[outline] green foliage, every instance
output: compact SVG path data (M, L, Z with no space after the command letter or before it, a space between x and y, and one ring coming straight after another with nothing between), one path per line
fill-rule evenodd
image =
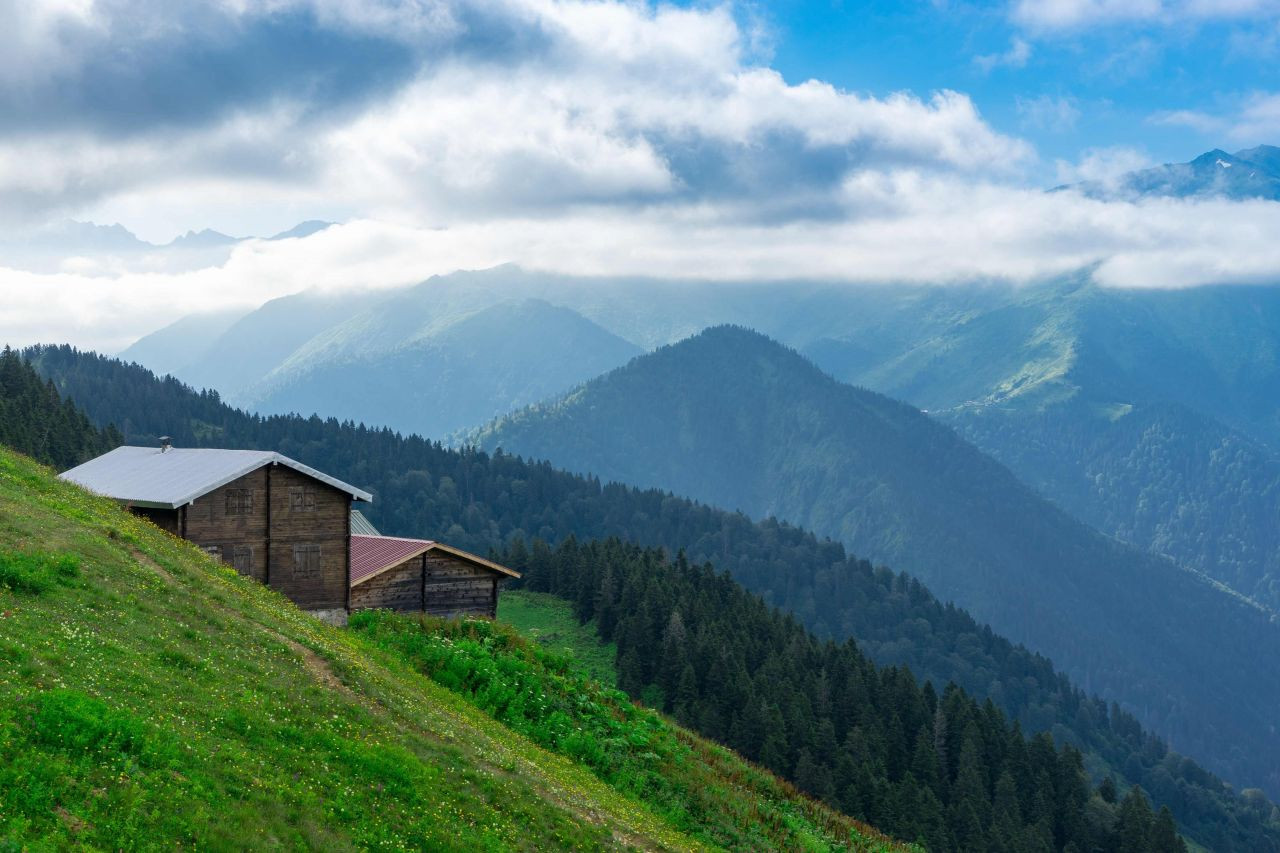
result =
M501 723L584 766L610 786L649 805L675 827L707 843L741 850L762 845L797 850L805 839L816 842L816 848L888 849L876 833L861 828L855 835L823 809L794 798L767 774L738 763L730 781L707 758L708 751L655 713L633 705L622 692L602 686L573 667L570 659L528 642L512 630L485 620L448 621L410 618L384 611L353 613L349 628L368 636L375 643L404 657L436 682L460 694Z
M45 584L38 596L0 585L0 850L93 849L417 849L475 851L607 848L702 849L706 846L649 804L498 722L358 633L330 627L301 612L283 598L104 500L60 481L29 459L0 449L0 553L27 576L80 574L68 583ZM749 797L729 796L715 820L749 849L796 848L802 843L771 844L769 838L844 840L861 849L885 848L845 819L770 781L778 820L804 819L800 830L760 829ZM682 732L678 742L704 759L707 786L733 792L743 762ZM565 749L573 749L572 732L561 727Z
M819 637L853 638L877 664L905 667L934 684L957 683L979 701L989 699L1028 732L1052 731L1056 739L1083 750L1089 770L1099 777L1109 771L1142 785L1159 804L1167 804L1184 829L1213 849L1276 849L1262 838L1280 818L1271 818L1271 807L1243 802L1217 777L1152 736L1131 713L1078 689L1044 658L1006 640L962 610L941 602L917 581L846 554L843 546L774 520L757 522L654 490L638 490L573 475L504 454L449 450L418 437L317 418L253 416L223 405L215 392L195 392L173 379L157 379L144 369L62 347L31 351L35 364L99 423L119 422L133 443L148 443L160 434L172 434L180 446L271 447L377 493L369 514L385 533L403 535L434 535L480 554L499 544L534 537L559 542L569 530L584 538L615 537L686 553L693 563L711 561L771 604L791 611ZM1213 736L1228 744L1235 763L1275 769L1237 733L1198 729L1189 706L1180 718L1189 742ZM545 550L520 557L553 573L560 564ZM1276 703L1259 684L1244 704L1272 709ZM584 586L570 600L583 607L596 593ZM616 594L618 581L602 578L598 592ZM1169 707L1169 698L1160 693L1149 708ZM1201 626L1197 618L1179 624L1188 632ZM1083 643L1097 640L1075 630L1069 634ZM1260 660L1257 647L1239 659ZM1154 611L1147 600L1139 610Z
M596 681L607 686L616 687L618 679L615 661L617 656L616 644L601 642L594 623L580 624L568 602L554 596L518 588L503 590L499 599L497 615L498 619L514 627L525 637L556 653L570 656L576 666Z
M31 553L12 551L0 548L0 586L20 593L39 594L47 591L60 584L69 585L80 575L79 562L74 556L65 554Z

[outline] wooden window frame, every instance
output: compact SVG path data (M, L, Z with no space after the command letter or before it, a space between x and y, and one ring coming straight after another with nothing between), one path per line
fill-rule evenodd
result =
M317 506L315 490L307 486L291 486L289 490L290 512L314 512Z
M253 490L249 488L226 489L224 510L226 516L246 516L253 514Z

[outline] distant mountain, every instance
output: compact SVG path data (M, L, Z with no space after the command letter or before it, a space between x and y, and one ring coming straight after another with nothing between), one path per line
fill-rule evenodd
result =
M69 254L84 254L92 252L124 252L143 251L155 248L153 244L143 241L119 223L104 225L67 219L50 225L30 236L26 242L33 247L50 248L56 247L69 249Z
M1126 174L1113 181L1089 181L1074 186L1083 192L1095 197L1138 197L1161 196L1184 198L1196 196L1218 196L1236 200L1251 199L1280 200L1280 147L1261 145L1253 148L1230 153L1217 149L1207 152L1186 163L1167 164Z
M346 360L318 363L309 370L272 376L245 394L264 413L315 412L438 438L559 393L623 363L642 352L638 347L608 332L570 310L538 300L514 300L483 309L427 337L389 352L369 354Z
M167 248L182 249L203 249L227 246L239 242L241 238L233 237L211 229L205 229L198 231L189 231L175 238L166 245Z
M306 237L330 227L336 223L319 220L307 220L285 231L281 232L264 239L272 241Z
M1079 400L1037 411L1013 408L967 409L944 416L969 439L1012 468L1024 481L1084 521L1127 542L1173 558L1280 612L1280 496L1280 457L1256 440L1181 405L1164 403L1106 404Z
M1008 470L911 406L834 381L797 354L759 335L738 328L718 328L635 360L554 402L509 416L478 434L480 444L630 484L661 487L756 517L776 516L837 538L858 553L921 578L940 598L953 600L998 631L1049 656L1084 685L1146 710L1144 721L1179 744L1196 743L1210 729L1246 739L1280 759L1280 736L1273 729L1273 707L1259 701L1260 692L1280 697L1280 673L1267 661L1280 650L1280 630L1266 613L1166 560L1123 546L1070 517L1020 483Z
M188 315L137 341L119 354L121 358L146 365L159 374L181 375L209 356L213 343L247 313L243 309Z
M1254 454L1280 450L1280 288L1220 287L1180 290L1116 290L1097 287L1083 275L1031 286L842 286L797 282L751 284L555 276L507 267L441 276L392 293L340 297L319 316L274 302L243 322L252 332L220 344L217 354L198 358L181 378L217 390L242 405L317 372L322 365L366 364L402 349L409 351L465 317L512 299L537 299L571 309L606 331L647 349L673 342L711 325L730 322L755 328L799 350L838 379L911 402L955 427L1053 500L1123 540L1175 558L1278 608L1268 535L1250 520L1267 517L1266 486L1237 467L1224 467L1202 433L1185 445L1201 455L1182 468L1172 457L1145 457L1142 465L1119 464L1141 452L1132 424L1093 414L1176 406L1196 417L1203 428L1251 440ZM1108 443L1114 487L1086 502L1081 481L1099 473L1080 448L1084 441ZM610 356L582 340L580 354L586 363L608 363ZM1050 412L1065 428L1048 432L1035 426L1037 416ZM393 423L408 423L414 413L387 411ZM1207 506L1239 506L1230 513L1201 514ZM324 413L324 400L298 400ZM1116 496L1144 494L1141 505ZM1054 459L1052 472L1032 463ZM528 401L511 396L505 410ZM518 392L519 382L500 386Z

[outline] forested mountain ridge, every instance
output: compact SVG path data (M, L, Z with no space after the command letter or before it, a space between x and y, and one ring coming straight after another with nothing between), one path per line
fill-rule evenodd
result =
M274 448L376 492L370 511L384 532L401 535L432 535L481 554L501 542L534 537L556 542L569 530L584 540L612 536L686 553L693 563L710 561L771 603L793 612L821 637L854 638L881 665L908 665L918 676L938 684L958 683L979 700L990 698L1028 732L1052 731L1058 740L1080 746L1095 778L1114 770L1123 782L1140 782L1158 804L1168 804L1183 826L1212 825L1223 839L1233 825L1258 833L1270 806L1260 812L1189 758L1176 756L1156 762L1147 746L1153 739L1131 715L1076 688L1046 660L1008 642L951 605L943 605L917 582L846 555L843 547L773 520L759 523L655 490L642 491L581 477L505 455L453 451L420 438L314 418L252 416L225 406L213 392L197 393L173 379L159 380L142 368L61 346L28 351L41 370L101 422L119 421L129 441L147 443L161 433L173 435L179 445ZM1240 751L1226 753L1233 768L1249 771L1267 765Z
M482 447L549 459L554 464L643 487L661 486L709 503L739 509L756 518L775 516L838 539L860 554L907 572L1005 635L1045 654L1085 687L1144 711L1143 722L1191 753L1216 758L1249 741L1274 759L1280 752L1267 696L1280 698L1280 676L1266 660L1280 650L1280 628L1263 612L1163 559L1121 545L1073 519L1019 482L1009 471L915 408L833 380L797 354L752 331L721 326L646 355L556 401L509 416L476 435ZM1280 785L1272 770L1258 764L1257 775L1237 778L1248 784ZM1212 731L1224 733L1215 748L1203 738Z
M1280 516L1280 457L1256 440L1179 404L1107 405L1080 400L1039 411L977 409L939 415L964 435L1018 473L1021 479L1081 519L1122 540L1165 555L1223 583L1275 611L1280 611L1280 531L1273 520Z

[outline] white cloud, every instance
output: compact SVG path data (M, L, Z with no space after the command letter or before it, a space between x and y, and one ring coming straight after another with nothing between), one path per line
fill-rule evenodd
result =
M1034 98L1017 97L1014 105L1025 127L1061 133L1073 129L1081 116L1081 112L1074 97L1042 95Z
M1032 54L1032 47L1028 41L1020 37L1013 37L1009 49L1002 53L981 55L974 57L975 64L985 72L989 72L998 67L1021 68L1025 67Z
M1205 134L1229 138L1233 142L1246 145L1271 144L1280 136L1280 92L1254 92L1244 97L1234 108L1217 114L1203 111L1181 110L1157 113L1150 118L1153 123L1188 127Z
M1275 16L1280 13L1280 4L1274 0L1015 0L1011 5L1011 16L1014 21L1034 31L1073 30L1139 22L1160 25L1191 23L1220 19L1242 19Z
M1059 184L1069 184L1083 181L1107 183L1115 181L1126 173L1150 167L1153 163L1149 155L1137 149L1123 146L1088 147L1075 163L1060 159L1055 161L1055 167Z
M1183 287L1214 283L1280 282L1280 248L1271 236L1280 232L1280 203L1211 200L1098 201L1070 192L1046 193L916 170L868 171L851 174L839 190L847 215L825 221L762 223L727 220L720 209L704 205L635 211L601 207L558 216L490 219L435 229L364 220L326 230L300 240L241 243L224 265L183 273L126 272L115 275L39 274L0 269L0 339L10 342L67 341L111 351L187 313L236 306L249 308L273 297L312 288L327 290L376 289L407 285L437 274L514 262L533 269L583 275L637 275L691 279L951 283L996 280L1030 282L1093 267L1096 281L1116 287Z
M307 100L308 89L259 92L182 122L152 111L128 128L57 124L57 111L17 129L0 126L0 215L10 224L74 214L127 224L152 241L209 225L234 234L270 232L314 216L349 221L302 240L241 243L225 262L185 271L158 257L97 256L72 245L51 274L0 268L0 340L63 341L112 350L186 312L253 304L307 288L376 288L410 284L434 274L511 262L558 272L747 279L814 278L832 281L1028 281L1090 267L1108 284L1174 286L1233 280L1280 280L1280 260L1268 236L1280 228L1280 204L1215 202L1106 202L1014 186L1036 158L1029 144L993 130L963 93L867 95L814 80L793 83L753 60L753 43L726 7L680 8L610 0L479 0L469 5L309 0L317 18L422 52L390 85L363 90L334 109ZM46 26L42 51L119 33L120 5L104 1L74 8ZM1073 99L1045 97L1020 103L1023 120L1050 129L1069 130L1080 114ZM1102 178L1141 159L1135 151L1093 150L1062 170L1078 178ZM199 14L242 18L244 31L265 14L283 14L302 2L208 1ZM1237 126L1265 128L1275 115L1273 102L1261 96L1240 109ZM160 4L152 26L182 29L184 4ZM89 60L79 53L63 57L60 74Z

